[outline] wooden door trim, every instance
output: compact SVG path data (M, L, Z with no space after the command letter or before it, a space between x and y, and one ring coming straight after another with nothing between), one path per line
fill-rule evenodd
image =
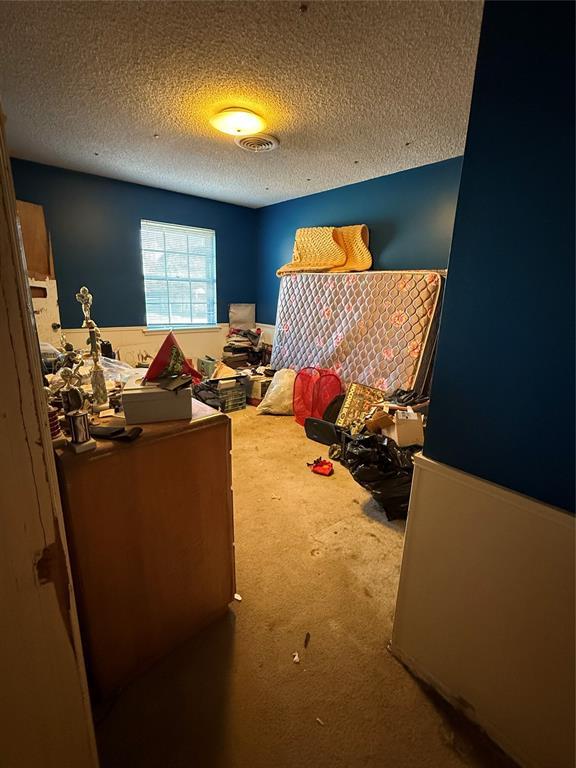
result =
M0 111L0 354L2 365L0 389L0 605L4 621L0 637L0 677L2 684L0 743L0 763L7 768L23 766L98 768L97 754L55 468L42 385L41 368L23 252L16 221L16 202L4 131L4 118Z

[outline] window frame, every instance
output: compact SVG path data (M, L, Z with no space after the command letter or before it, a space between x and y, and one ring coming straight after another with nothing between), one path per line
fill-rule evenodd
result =
M165 222L141 218L140 223L140 254L144 287L144 292L146 319L146 331L153 332L167 330L190 330L213 329L218 327L217 276L216 230L209 228ZM162 250L164 258L164 276L157 276L146 273L144 256L146 251L160 250L144 248L142 236L147 224L159 230L165 229L174 231L181 230L188 236L193 233L203 233L210 238L212 246L211 264L207 266L206 273L213 273L213 279L196 279L190 276L190 257L191 253L188 244L186 253L188 273L188 277L169 277L166 259L168 253L184 255L183 251L171 251L166 249L166 236L167 232L163 231L164 245ZM212 301L206 300L208 322L190 322L182 323L172 322L171 312L170 285L179 283L189 286L190 295L190 317L192 318L193 297L192 293L194 286L205 285L209 290ZM166 286L167 300L168 323L150 323L148 294L145 284L150 281L156 281ZM212 313L213 321L208 320Z

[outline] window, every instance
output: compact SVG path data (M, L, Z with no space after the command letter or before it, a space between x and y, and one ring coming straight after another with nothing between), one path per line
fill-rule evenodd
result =
M215 231L212 230L141 220L141 248L145 288L147 327L153 328L206 326L216 324L216 280Z

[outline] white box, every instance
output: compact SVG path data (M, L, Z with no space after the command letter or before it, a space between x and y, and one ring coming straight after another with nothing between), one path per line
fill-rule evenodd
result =
M389 426L382 426L382 433L395 441L399 447L404 447L414 445L422 446L424 442L424 435L422 417L420 414L409 411L403 411L397 410L394 415L394 423Z
M144 372L134 377L127 382L122 393L122 403L127 424L140 424L176 420L192 420L192 388L188 387L175 392L165 390L152 383L141 384Z
M255 376L251 376L248 386L247 397L247 402L251 405L258 405L264 397L273 378L262 375L257 375Z

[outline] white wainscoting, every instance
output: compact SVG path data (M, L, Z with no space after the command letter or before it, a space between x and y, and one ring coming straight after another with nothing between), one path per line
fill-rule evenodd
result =
M273 342L275 331L275 325L263 324L258 324L257 322L257 327L261 329L262 333L262 339L265 343L272 344Z
M154 356L169 331L151 331L144 327L101 327L102 338L111 342L114 349L119 351L120 359L132 365L138 361L138 354L146 352ZM196 360L200 356L209 355L217 359L221 357L229 327L227 323L210 328L175 330L174 333L186 356ZM85 329L64 329L64 334L71 343L79 347L86 346L85 341L87 335ZM256 326L261 328L263 341L271 344L274 339L275 325L259 324ZM51 339L51 343L57 343L57 339Z
M417 676L432 685L476 722L520 764L533 768L574 768L574 725L575 531L574 518L562 511L428 459L418 457L413 482L391 649Z
M132 365L138 361L138 354L146 352L154 356L160 347L168 332L167 330L151 331L144 327L100 327L102 338L111 342L114 349L119 351L120 359ZM212 328L174 330L174 333L186 357L196 360L200 356L209 355L217 359L221 357L223 348L228 330L228 324L221 324ZM75 346L81 347L86 346L87 333L85 329L66 329L64 332L68 340Z

